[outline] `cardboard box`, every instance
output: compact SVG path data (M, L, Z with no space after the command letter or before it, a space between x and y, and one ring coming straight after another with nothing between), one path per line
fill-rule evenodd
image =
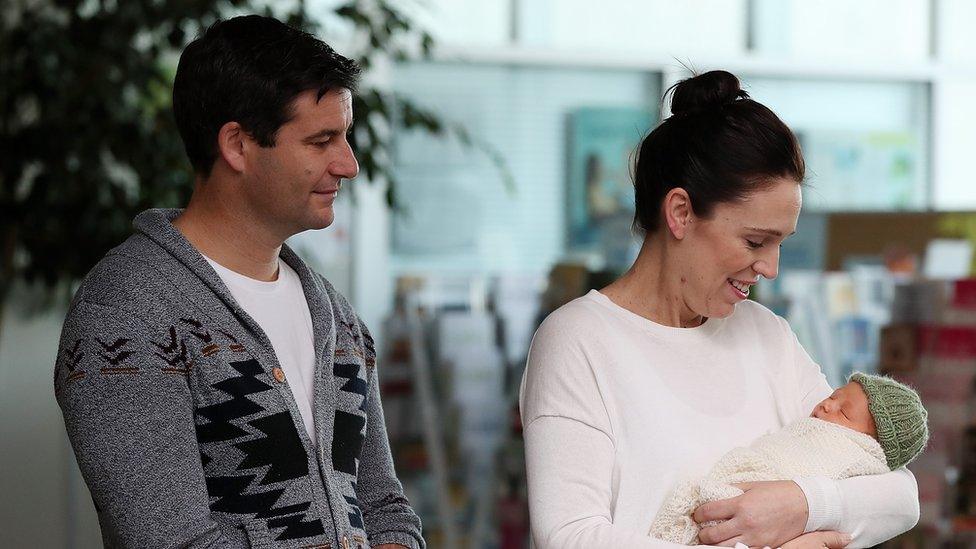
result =
M829 215L827 223L826 270L842 270L846 259L853 256L881 256L893 250L900 250L906 254L911 254L919 258L923 257L929 243L933 239L942 237L974 239L964 227L970 226L976 214L969 212L874 212L868 213L834 213Z
M969 278L955 281L953 285L953 294L951 302L953 307L961 309L976 310L976 278Z
M919 354L917 344L917 331L916 326L905 324L898 324L882 327L880 336L879 365L880 372L887 375L904 373L917 370Z

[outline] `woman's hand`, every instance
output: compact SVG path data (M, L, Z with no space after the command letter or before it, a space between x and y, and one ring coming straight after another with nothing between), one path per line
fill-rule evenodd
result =
M842 549L852 541L851 536L839 532L829 531L818 532L804 534L782 545L779 549Z
M707 503L695 510L693 518L700 524L710 521L725 521L716 525L701 529L699 537L702 544L732 547L738 542L753 547L778 547L795 538L802 537L807 521L808 511L806 497L797 484L791 481L764 481L734 485L746 493L736 497Z

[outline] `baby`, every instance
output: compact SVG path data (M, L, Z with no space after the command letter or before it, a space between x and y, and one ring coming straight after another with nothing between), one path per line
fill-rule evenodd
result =
M774 433L760 437L749 446L736 448L725 454L701 481L680 483L662 507L649 532L652 537L683 544L697 544L700 527L692 518L695 509L706 502L738 496L744 492L731 484L746 482L784 480L806 476L824 476L835 480L861 475L881 474L905 466L921 453L928 439L927 414L914 390L887 377L854 373L846 384L816 406L810 417L799 420Z

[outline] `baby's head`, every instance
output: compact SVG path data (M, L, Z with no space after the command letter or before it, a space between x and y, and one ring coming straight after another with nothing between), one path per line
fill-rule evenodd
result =
M837 390L829 397L818 404L811 416L864 433L877 439L885 453L889 467L896 470L910 462L922 452L928 439L927 414L917 393L910 388L888 377L854 373L847 384Z

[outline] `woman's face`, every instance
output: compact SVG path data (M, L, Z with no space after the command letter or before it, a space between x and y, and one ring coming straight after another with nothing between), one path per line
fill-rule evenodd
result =
M691 215L693 220L682 243L683 266L681 279L685 304L695 313L707 318L724 318L732 313L736 304L748 297L751 286L757 282L759 275L771 280L778 275L780 244L795 231L802 202L800 184L783 177L764 189L755 192L740 202L716 204L708 220Z

